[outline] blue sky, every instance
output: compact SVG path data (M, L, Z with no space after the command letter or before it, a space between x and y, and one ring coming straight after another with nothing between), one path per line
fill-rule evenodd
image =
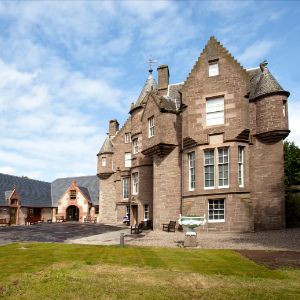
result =
M297 114L300 110L300 21L300 2L296 1L222 1L47 1L0 2L0 172L51 181L59 177L89 175L96 174L96 155L105 137L109 119L117 118L121 124L126 120L131 102L136 100L147 76L148 68L147 61L151 55L161 64L169 64L171 83L184 81L210 36L214 35L238 60L246 68L257 66L264 59L268 60L269 68L284 88L292 93L289 99L290 139L300 146L300 122Z

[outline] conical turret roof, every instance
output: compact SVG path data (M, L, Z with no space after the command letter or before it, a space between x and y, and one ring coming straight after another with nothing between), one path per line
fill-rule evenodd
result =
M150 90L156 90L157 92L157 84L154 78L153 79L152 70L151 68L149 71L149 74L144 86L139 96L137 101L136 102L135 106L137 106L141 105L144 99L148 92L152 91Z
M111 153L113 153L113 145L109 136L105 139L105 140L98 154Z
M250 72L252 76L250 84L250 92L249 99L252 100L260 97L265 95L277 93L284 93L289 95L289 92L285 91L271 73L267 67L261 64L261 67L250 71Z

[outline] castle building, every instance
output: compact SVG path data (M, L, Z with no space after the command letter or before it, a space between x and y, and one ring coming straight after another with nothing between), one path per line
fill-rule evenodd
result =
M158 67L158 84L154 79L151 70L144 86L136 102L131 105L129 117L121 129L117 120L110 120L109 125L109 133L98 154L98 168L97 173L101 183L99 199L99 221L105 223L122 223L123 217L130 214L130 224L146 220L152 220L154 229L161 229L163 224L173 220L177 221L180 215L206 215L208 230L243 231L277 229L285 226L284 196L283 139L289 135L287 101L289 93L282 88L271 73L264 62L257 68L245 70L215 38L211 37L184 83L169 84L169 66L163 65Z

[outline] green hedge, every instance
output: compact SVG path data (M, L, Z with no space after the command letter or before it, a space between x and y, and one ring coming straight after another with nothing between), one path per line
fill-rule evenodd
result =
M286 207L286 227L300 227L300 194L299 192L297 193L287 193L286 196L285 209Z

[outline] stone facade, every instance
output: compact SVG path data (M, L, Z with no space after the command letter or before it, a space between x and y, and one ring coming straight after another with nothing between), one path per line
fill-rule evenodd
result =
M283 90L266 66L265 62L255 69L245 70L213 36L208 42L184 83L169 84L169 68L165 65L158 67L158 85L154 80L151 69L144 87L136 103L131 104L130 116L120 131L116 119L109 122L109 134L98 154L98 176L101 180L100 203L100 222L119 224L130 209L130 223L133 224L148 219L152 221L154 229L161 229L162 224L179 218L179 214L190 215L206 215L208 222L203 230L247 231L282 228L285 224L283 174L283 147L282 140L289 134L288 125L287 98L290 94ZM129 133L132 141L125 140ZM130 183L127 188L123 180Z

